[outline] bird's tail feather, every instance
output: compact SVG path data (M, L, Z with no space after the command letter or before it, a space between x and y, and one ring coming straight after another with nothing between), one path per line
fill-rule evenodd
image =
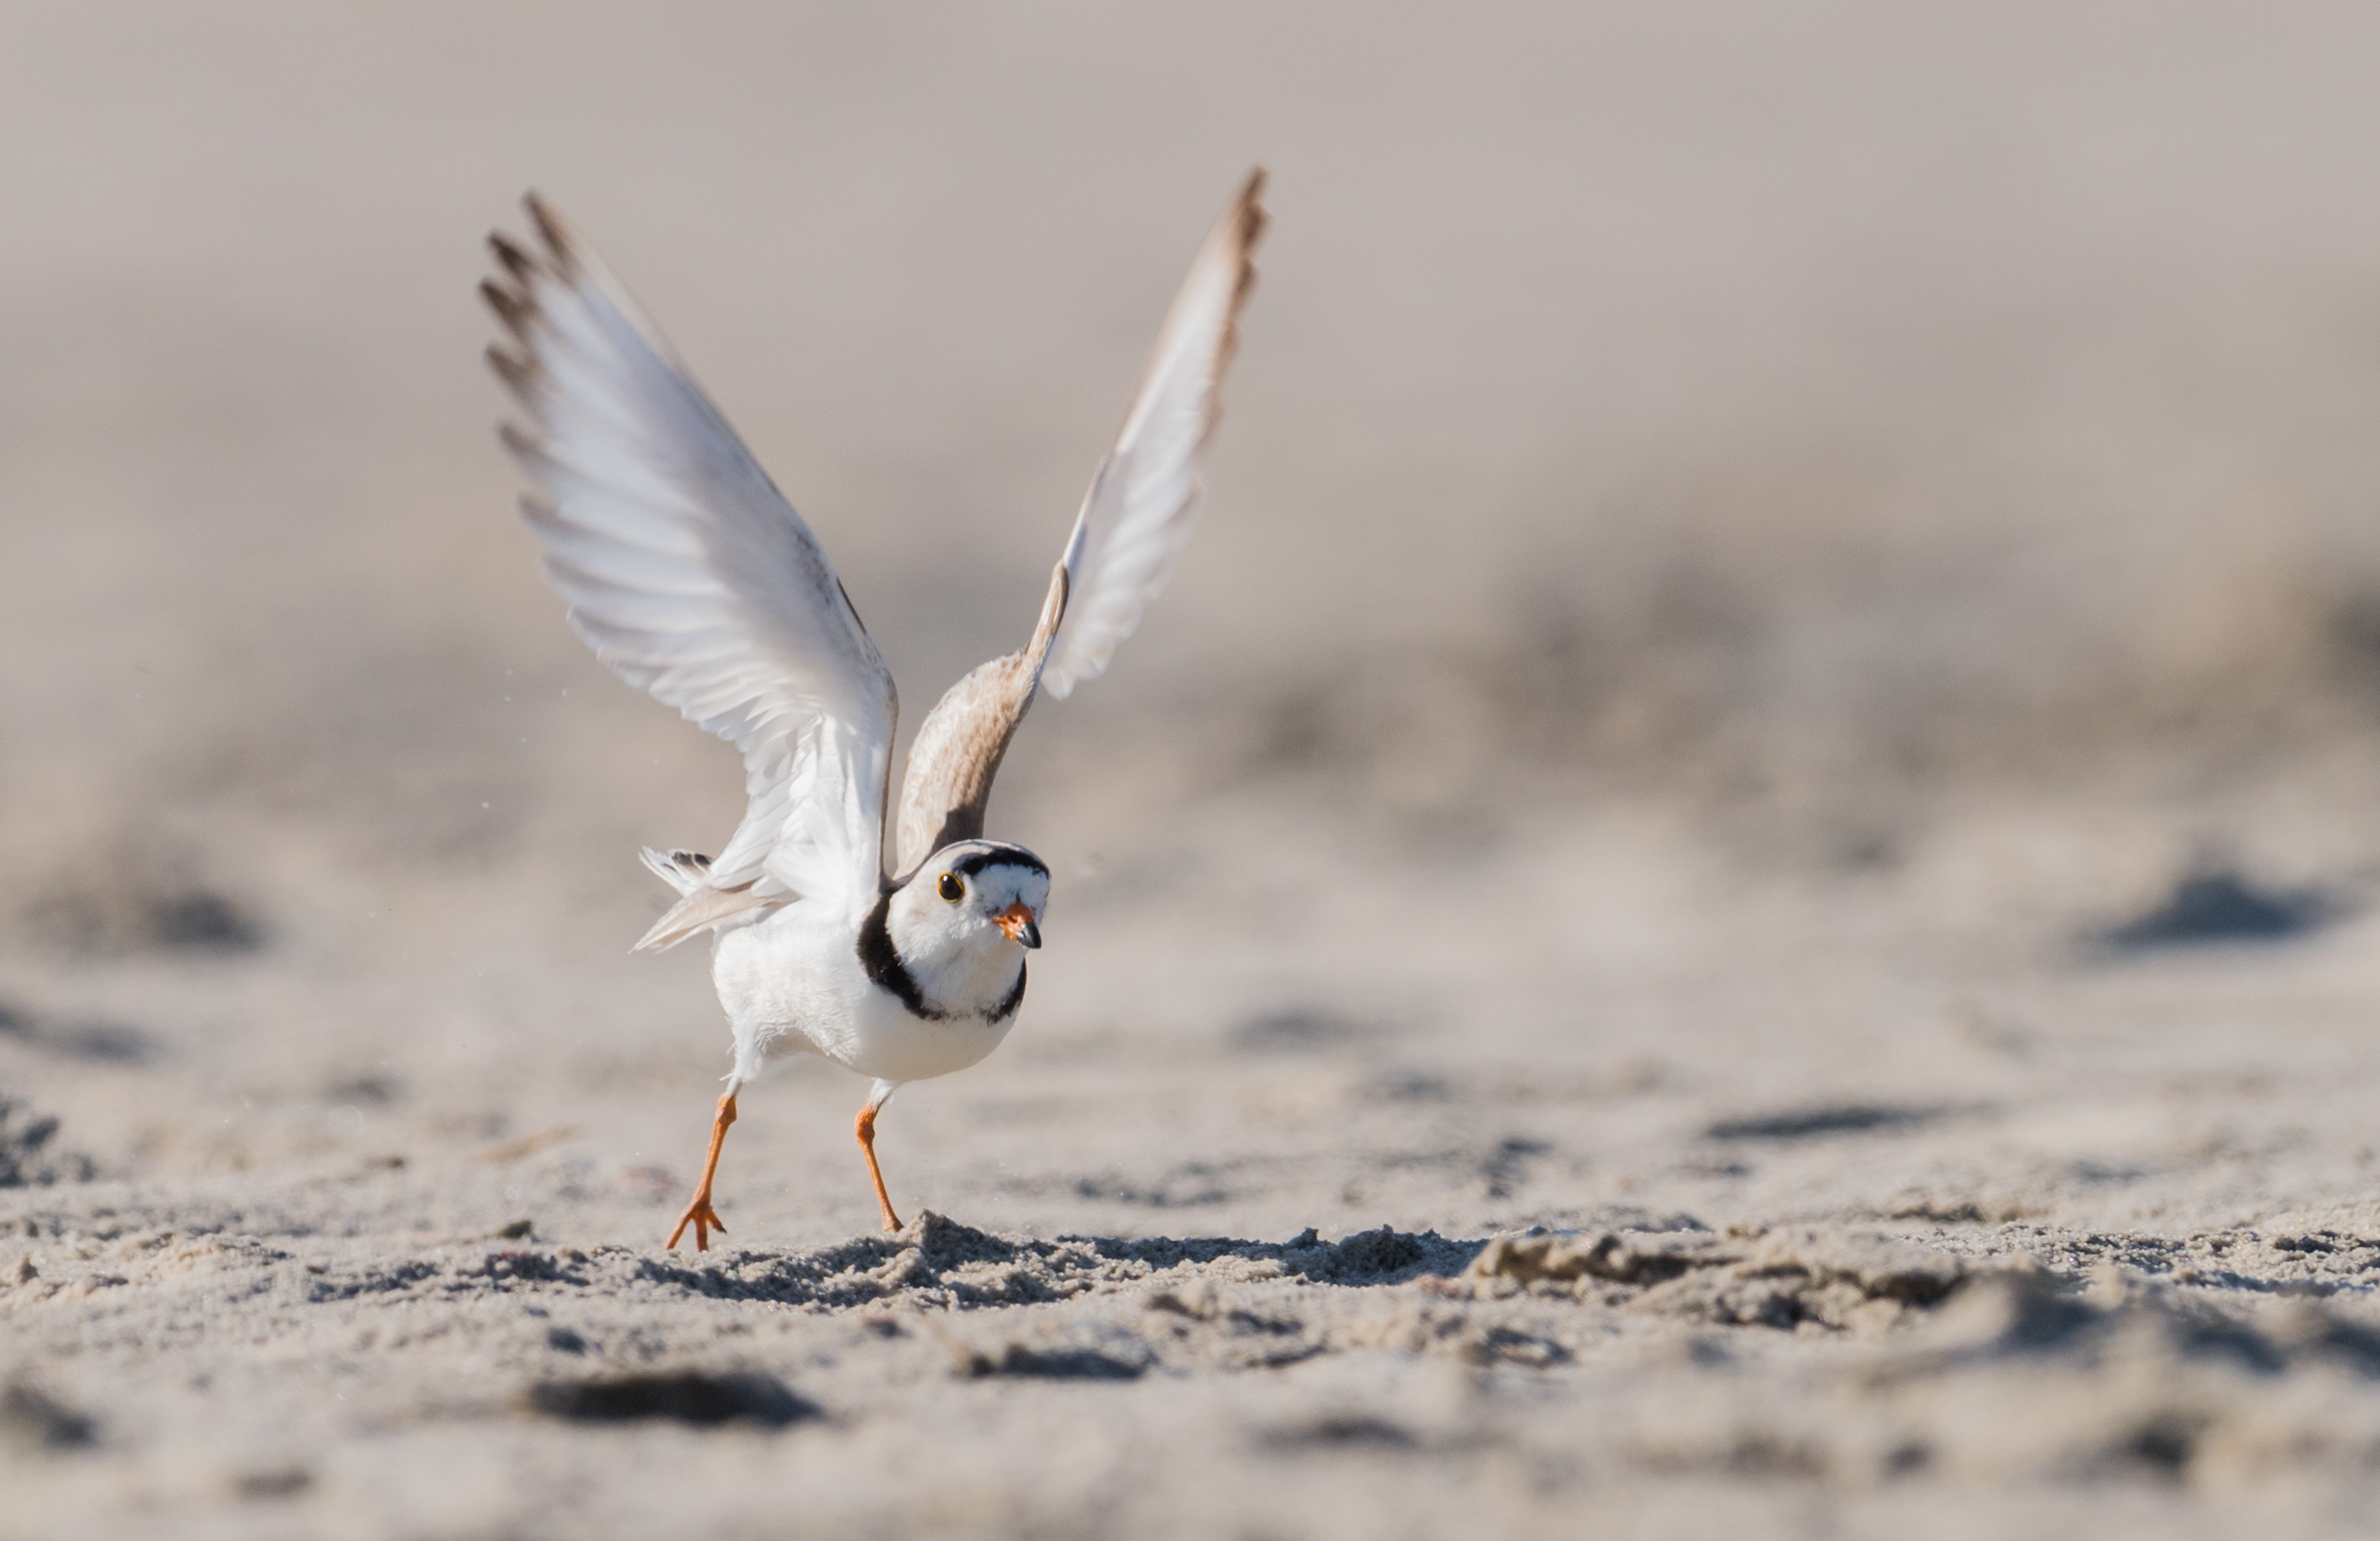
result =
M710 887L710 857L681 849L664 854L646 847L641 854L645 865L683 895L632 948L636 952L665 950L697 933L755 910L767 909L786 902L785 896L764 897L755 893L750 880L727 890Z
M711 861L709 856L680 849L664 854L650 848L644 848L640 855L645 866L683 895L689 894L707 884Z

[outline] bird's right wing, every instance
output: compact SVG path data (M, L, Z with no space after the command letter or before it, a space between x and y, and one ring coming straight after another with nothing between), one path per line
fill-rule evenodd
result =
M911 746L898 815L896 873L906 873L941 845L981 834L992 782L1014 733L1040 688L1062 699L1079 683L1100 674L1166 579L1192 528L1201 489L1199 457L1219 419L1219 386L1235 348L1237 315L1255 280L1251 254L1267 219L1259 201L1266 175L1257 167L1211 228L1176 294L1115 443L1099 468L1052 577L1036 629L1025 649L983 664L954 686L929 712Z
M1113 445L1094 478L1061 562L1068 580L1064 613L1039 673L1039 686L1058 699L1106 670L1116 649L1136 628L1146 605L1161 589L1191 532L1203 489L1199 459L1220 417L1220 386L1236 346L1238 314L1255 281L1251 254L1267 221L1260 200L1266 175L1259 166L1210 229L1167 315L1133 403Z
M743 752L748 803L746 818L700 885L638 945L663 945L747 908L803 898L866 908L878 892L886 771L897 706L892 681L816 539L670 348L584 242L533 195L526 200L540 249L491 237L503 273L481 287L515 343L490 348L490 360L530 420L527 429L505 424L504 441L538 487L521 508L544 546L544 576L567 602L571 625L610 668Z

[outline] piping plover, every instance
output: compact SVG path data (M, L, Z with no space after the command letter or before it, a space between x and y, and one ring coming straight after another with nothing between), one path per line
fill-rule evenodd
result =
M899 1085L972 1066L1001 1043L1017 1017L1050 888L1047 865L1022 846L981 839L991 784L1006 746L1038 689L1061 698L1102 672L1164 582L1191 529L1201 489L1199 466L1253 273L1250 254L1264 224L1259 167L1212 227L1175 297L1115 443L1096 472L1025 648L979 666L949 690L923 722L908 756L889 870L883 831L897 704L893 682L818 541L662 337L580 237L533 193L525 200L538 243L490 237L502 272L481 290L512 338L488 356L528 420L503 427L503 441L539 489L520 501L573 627L610 668L743 752L749 807L719 855L645 850L644 862L681 896L635 946L658 951L708 930L714 937L713 978L734 1031L734 1067L718 1104L702 1176L667 1244L691 1226L699 1250L716 1228L712 1184L737 1095L771 1049L817 1053L875 1079L855 1125L887 1231L900 1228L872 1148L876 1115Z

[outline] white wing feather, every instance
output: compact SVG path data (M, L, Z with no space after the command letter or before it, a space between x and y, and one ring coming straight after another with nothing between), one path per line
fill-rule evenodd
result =
M504 441L542 492L523 498L523 512L543 543L545 577L568 603L570 624L611 669L743 752L748 804L744 822L710 868L710 890L748 889L755 900L828 899L864 909L878 892L885 776L897 708L892 681L814 536L662 339L586 246L532 196L528 205L545 246L534 255L498 236L493 241L511 285L490 281L483 291L517 341L517 353L492 348L490 357L529 416L532 431L506 427Z
M1258 167L1210 231L1165 320L1139 389L1114 445L1094 478L1062 559L1069 581L1065 612L1040 673L1039 686L1058 699L1106 670L1118 646L1135 630L1147 603L1161 589L1191 532L1202 488L1199 456L1219 419L1219 385L1235 346L1237 315L1254 279L1249 255L1266 220L1259 202L1265 173Z

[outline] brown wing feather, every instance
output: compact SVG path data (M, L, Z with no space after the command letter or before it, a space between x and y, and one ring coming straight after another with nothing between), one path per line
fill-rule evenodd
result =
M1066 607L1068 580L1062 563L1056 568L1034 634L1024 649L980 665L954 685L926 717L911 747L902 790L894 872L903 879L943 844L981 836L993 782L1011 738L1028 710L1038 688L1041 668Z

